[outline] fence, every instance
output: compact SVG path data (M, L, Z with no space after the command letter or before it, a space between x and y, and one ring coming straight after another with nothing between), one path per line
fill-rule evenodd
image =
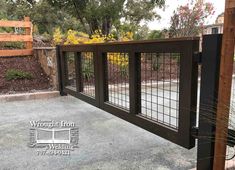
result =
M222 35L209 35L203 37L202 52L199 52L199 38L172 39L156 41L148 41L98 44L57 46L57 53L59 77L60 89L61 95L69 94L89 103L153 133L181 146L188 149L195 147L195 142L198 138L197 147L197 169L201 170L208 169L213 169L213 165L215 138L215 124L217 108L220 57L222 40ZM201 85L198 89L198 66L201 65ZM234 147L234 139L229 139L229 145ZM200 102L198 103L197 93L200 92Z
M24 42L25 46L25 49L15 49L5 50L7 49L0 50L0 56L3 57L18 56L22 56L33 55L32 42L33 44L32 29L32 24L29 17L25 17L24 20L25 21L8 21L0 20L0 27L8 27L19 28L23 28L25 29L24 34L20 34L4 33L0 33L0 42Z

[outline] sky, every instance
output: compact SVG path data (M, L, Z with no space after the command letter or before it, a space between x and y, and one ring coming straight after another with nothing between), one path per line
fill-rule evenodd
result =
M164 11L161 9L156 9L157 13L160 14L161 18L160 20L155 20L148 23L147 24L151 30L160 30L165 28L169 28L170 24L170 19L173 14L173 11L177 9L178 6L187 4L187 3L192 1L188 0L166 0L166 7ZM205 0L205 2L212 2L215 8L215 15L207 19L206 24L213 24L215 21L218 15L224 12L225 4L225 0Z

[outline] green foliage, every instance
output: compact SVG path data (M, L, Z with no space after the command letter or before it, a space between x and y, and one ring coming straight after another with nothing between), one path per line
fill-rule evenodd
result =
M24 79L31 79L33 78L32 74L28 72L15 69L11 69L7 70L7 71L5 75L6 80L11 81L9 80Z
M82 26L78 20L67 12L62 9L58 9L54 7L48 3L48 0L1 0L0 5L0 19L17 20L21 20L26 16L30 16L31 19L34 25L36 25L37 29L37 34L41 34L46 33L52 35L53 30L56 26L57 27L63 28L62 31L66 31L69 29L74 29L82 31L84 31L83 27Z
M148 35L148 39L159 39L166 38L164 36L164 32L159 30L155 30L151 31Z
M156 0L158 1L141 0L135 1L137 0L127 0L126 3L125 7L123 11L124 15L122 16L128 21L134 24L138 24L142 21L144 20L146 21L150 21L153 19L160 18L160 16L156 13L154 9L157 7L163 7L165 3L165 1L161 0L162 1Z
M92 62L86 59L84 59L83 62L82 66L82 70L83 78L88 81L92 78L94 74L93 69L94 66L92 65L94 64L90 63Z
M120 36L121 38L125 33L129 32L133 33L133 40L141 40L148 39L148 35L150 31L147 25L142 25L142 26L131 23L124 22L123 24L122 22L122 26L121 24L116 31L113 31L112 34L113 34L118 38L115 38L120 40Z
M134 35L134 40L143 40L148 39L148 35L150 31L147 25L142 25L144 26L140 26L136 29L138 30L135 30Z
M6 19L15 20L21 20L25 17L23 16L30 16L31 12L35 9L33 9L36 3L36 0L2 0L5 2L5 6L4 7L6 11Z
M0 48L7 49L23 49L24 47L24 43L22 42L0 42Z
M13 28L9 27L0 27L0 33L10 33L14 31Z
M0 3L0 19L5 19L7 16L7 12L5 6L6 8L6 4L5 0L1 0Z
M159 17L156 13L154 9L157 7L163 7L166 1L162 0L157 0L153 1L145 0L114 0L116 1L110 0L47 0L51 5L59 10L59 8L69 13L73 16L77 18L83 26L87 33L94 34L95 30L101 30L103 35L108 35L111 31L112 27L115 27L118 31L122 24L121 19L125 19L126 22L135 25L139 25L142 20L148 21L153 19Z
M54 27L58 27L62 28L62 31L67 31L65 30L71 29L82 30L79 21L74 17L70 15L65 11L61 9L59 10L52 6L46 1L48 0L41 0L37 3L35 4L34 9L30 14L33 21L38 27L38 29L39 33L43 33L45 32L50 34L51 36L53 31Z
M1 0L0 5L0 19L21 20L26 16L30 16L31 19L35 27L34 34L39 35L46 33L52 35L55 28L61 28L61 32L64 33L71 29L80 32L84 32L90 35L90 36L94 34L96 30L101 30L102 35L108 35L112 32L115 36L116 39L119 39L123 32L133 32L134 39L147 39L146 26L140 26L141 21L148 21L161 17L156 12L155 8L158 7L162 8L165 4L165 0L94 0ZM125 31L125 26L130 26L127 31ZM7 30L8 32L13 30Z

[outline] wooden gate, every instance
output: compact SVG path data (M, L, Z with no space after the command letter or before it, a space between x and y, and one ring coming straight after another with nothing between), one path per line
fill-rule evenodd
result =
M6 49L0 50L0 57L22 56L24 56L33 55L33 51L32 47L33 45L32 28L32 24L29 17L25 17L23 21L12 21L0 20L0 27L8 27L19 28L23 28L25 29L24 34L6 33L0 34L0 42L24 42L25 46L25 49Z

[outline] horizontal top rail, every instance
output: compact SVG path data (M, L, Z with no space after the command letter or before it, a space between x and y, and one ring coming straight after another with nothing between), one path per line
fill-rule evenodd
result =
M192 41L196 41L200 40L200 37L187 37L183 38L177 38L165 39L149 40L133 41L124 41L120 42L122 41L111 42L99 43L85 44L69 45L59 45L63 47L70 46L70 47L77 46L95 46L100 45L98 46L107 45L119 45L136 44L145 44L158 43L171 42L175 42Z
M95 51L98 46L98 48L102 48L103 52L112 52L116 51L123 52L149 52L153 51L158 52L179 52L190 47L193 44L198 44L200 38L198 37L192 37L188 38L179 38L167 39L153 40L135 41L115 42L100 43L88 44L68 45L60 45L60 49L63 51L68 52L72 52L87 51L87 52L91 51Z
M27 28L31 28L31 22L29 21L12 21L4 20L0 20L0 26L3 27L12 27Z

